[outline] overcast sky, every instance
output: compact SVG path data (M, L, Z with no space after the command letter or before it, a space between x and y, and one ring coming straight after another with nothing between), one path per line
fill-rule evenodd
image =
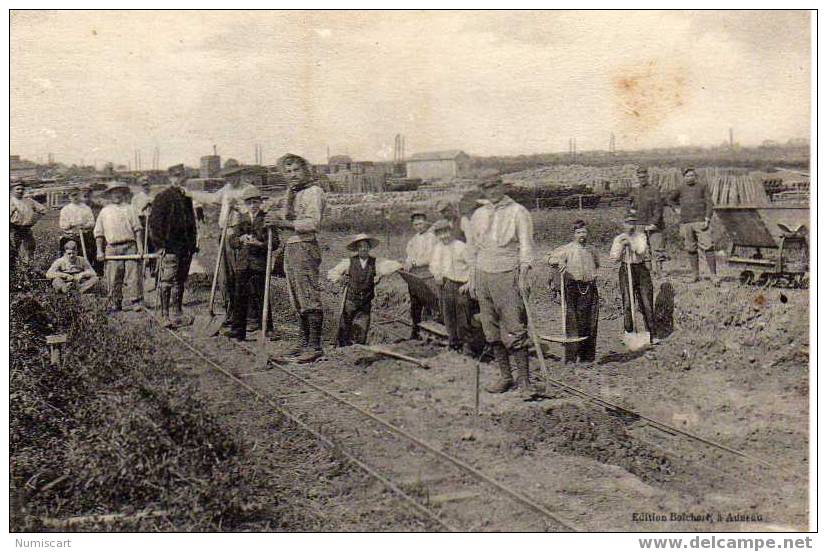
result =
M805 12L51 12L14 12L11 21L11 151L32 159L53 152L57 160L72 163L110 160L125 164L139 148L146 168L157 145L162 168L182 161L192 166L216 144L220 155L251 163L256 142L261 143L267 164L288 150L323 163L327 150L365 160L391 158L395 133L406 135L408 152L459 148L473 155L522 154L568 150L569 137L576 137L579 149L607 149L610 133L615 132L618 149L694 144L716 144L726 139L731 126L740 144L810 136L810 20Z

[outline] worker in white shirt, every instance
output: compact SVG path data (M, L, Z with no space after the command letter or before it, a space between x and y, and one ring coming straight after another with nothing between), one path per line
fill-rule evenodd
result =
M548 256L548 264L557 268L562 275L566 315L565 325L567 337L587 337L586 341L565 344L565 362L593 362L595 358L599 308L599 298L596 282L599 265L599 256L594 247L588 245L588 230L584 220L576 220L573 225L574 238L572 242L557 248ZM555 277L555 284L559 283L559 277Z
M94 229L97 259L105 261L105 276L108 286L108 312L122 311L123 289L124 284L129 289L133 298L128 308L135 310L140 309L143 301L143 292L139 284L137 260L107 260L109 256L143 254L143 230L128 200L130 191L126 184L117 181L108 184L104 194L112 203L104 207L99 214Z
M32 233L32 227L47 210L45 206L31 198L24 197L25 187L21 181L11 180L10 185L10 266L13 271L16 267L18 258L26 262L31 261L36 247L35 239Z
M59 242L61 254L66 242L70 240L78 241L82 237L87 255L87 259L90 263L94 261L95 249L95 239L92 232L95 225L95 218L91 208L82 201L82 191L78 188L72 188L69 193L70 202L61 209L59 216L59 225L62 234Z
M403 266L404 270L412 275L425 280L430 279L429 265L434 246L437 240L428 221L427 214L423 211L416 211L411 214L410 220L416 233L408 242L406 246L406 258ZM410 339L420 339L419 326L422 320L423 310L428 308L428 304L409 287L411 323L412 327Z
M429 268L440 291L440 308L445 326L449 336L449 346L452 350L461 351L469 355L473 354L472 345L473 340L472 325L472 300L468 293L469 268L467 258L467 244L456 238L452 224L447 220L443 219L436 222L432 228L438 240L434 247Z
M517 386L522 392L533 393L538 389L531 384L529 371L527 315L522 296L528 292L528 274L534 258L533 224L528 210L505 194L505 186L500 178L482 181L480 188L484 198L471 217L469 228L469 258L471 266L469 276L469 293L479 301L481 321L486 340L499 367L500 378L485 389L491 393L504 393L516 387L510 363L513 357L517 376Z
M628 271L626 265L630 265L632 277L633 289L638 307L643 316L646 329L653 336L655 331L654 312L654 292L650 273L646 265L649 253L648 241L644 229L639 225L637 215L633 210L625 217L623 226L624 232L614 238L609 255L611 259L620 263L619 272L619 282L624 314L624 328L627 333L633 332L634 328L633 323L630 296ZM658 343L659 339L652 337L652 344Z
M87 259L78 255L78 244L76 240L68 239L64 245L64 254L54 261L46 273L46 278L52 281L54 289L61 293L67 293L75 289L81 293L85 293L93 288L99 279L91 265Z

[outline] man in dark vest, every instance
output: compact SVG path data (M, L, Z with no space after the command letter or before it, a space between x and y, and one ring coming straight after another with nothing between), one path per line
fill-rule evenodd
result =
M191 324L192 318L184 315L182 308L184 289L193 255L197 250L197 230L192 201L183 188L184 176L178 173L172 173L169 178L170 186L158 194L153 201L153 207L149 215L147 225L155 251L161 254L159 295L163 320L166 327L176 327ZM174 299L175 316L170 318L170 303Z

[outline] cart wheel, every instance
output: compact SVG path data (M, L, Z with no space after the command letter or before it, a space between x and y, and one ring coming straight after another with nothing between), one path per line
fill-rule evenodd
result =
M755 279L755 275L752 271L746 270L741 272L740 277L740 282L745 285L750 285L754 283Z

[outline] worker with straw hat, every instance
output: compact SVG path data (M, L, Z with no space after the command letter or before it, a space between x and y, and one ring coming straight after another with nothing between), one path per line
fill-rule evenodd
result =
M623 232L614 238L609 255L613 261L619 262L619 284L623 306L624 316L624 328L627 334L634 332L634 326L632 304L636 303L643 316L646 331L653 336L655 323L653 304L654 304L654 292L650 273L646 265L649 250L646 235L634 211L629 211L623 222ZM655 345L659 341L656 337L651 337L651 343ZM634 302L630 293L634 293Z
M596 249L588 244L588 230L584 220L576 220L573 225L574 240L570 243L554 249L547 259L549 265L557 267L561 275L562 285L561 292L565 307L565 337L587 337L583 342L565 343L565 362L578 362L589 363L595 360L596 341L598 325L599 299L596 282L599 265L599 257Z
M143 293L139 285L138 264L136 260L107 260L106 257L114 256L143 254L143 230L128 200L130 193L129 187L124 182L109 182L103 196L111 202L100 211L93 231L96 241L96 256L99 261L105 261L105 277L108 288L108 312L116 312L122 310L123 290L125 284L133 298L128 308L135 310L140 309L143 301Z
M527 314L524 299L528 292L528 274L534 258L533 225L529 211L507 195L501 178L482 181L480 188L484 198L471 217L469 227L469 293L480 303L480 315L486 341L494 356L500 371L499 379L485 390L491 393L503 393L515 388L511 365L513 357L517 375L517 386L526 392L533 392L529 374Z
M375 294L375 285L380 276L377 267L377 259L370 252L379 244L379 240L364 233L355 235L347 244L345 248L354 253L349 259L344 259L328 272L328 278L335 283L339 283L345 289L336 338L338 347L366 343L370 326L372 302Z

